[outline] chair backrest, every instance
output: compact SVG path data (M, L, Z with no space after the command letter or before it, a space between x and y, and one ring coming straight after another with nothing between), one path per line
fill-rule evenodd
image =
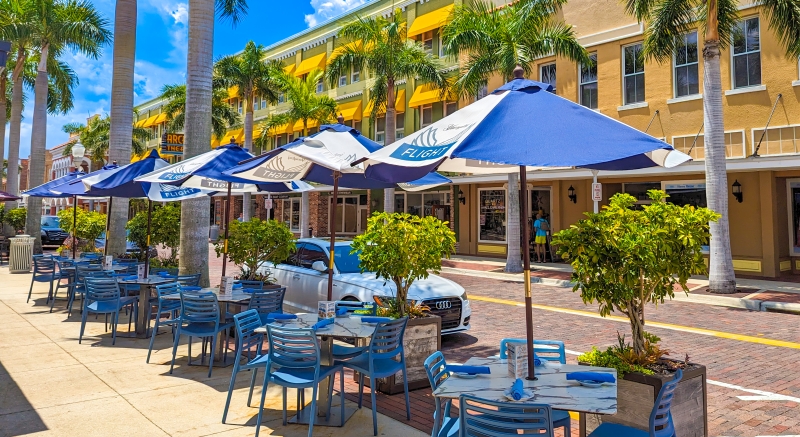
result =
M178 268L150 268L150 272L149 275L153 276L158 275L162 272L166 273L170 275L177 276L178 272Z
M260 314L279 313L283 313L283 304L286 288L284 287L278 289L260 290L253 290L252 296L248 305L248 309L256 310Z
M201 274L197 274L185 275L178 275L176 280L180 285L185 286L198 286L199 284Z
M249 360L259 354L264 337L263 333L257 333L254 331L262 325L258 311L250 309L238 314L234 315L234 319L237 339L237 351L244 356L245 352Z
M562 364L566 364L566 355L564 342L556 340L534 340L534 352L538 358L542 360L558 362ZM507 338L500 341L500 350L499 359L507 359L507 344L526 344L527 340L525 339L515 339Z
M656 399L649 421L649 429L651 437L675 437L675 431L671 414L671 404L673 400L675 390L679 382L682 378L682 370L678 369L675 374L675 377L670 381L663 384Z
M520 430L526 435L535 435L539 437L553 437L552 412L550 405L542 404L516 403L492 401L466 394L459 397L459 407L460 437L502 437L517 435Z
M176 282L161 284L155 286L156 292L159 299L163 298L163 296L171 294L176 294L180 292L180 283Z
M94 277L86 277L86 300L87 304L91 302L102 301L118 301L120 297L120 292L118 284L116 280L112 278Z
M371 315L376 315L376 305L371 302L347 301L335 301L335 308L337 312L344 307L348 313L353 313L358 310L369 310Z
M81 252L80 254L80 258L91 259L97 259L101 257L101 255L97 253L93 252Z
M271 366L303 369L314 368L316 377L318 375L320 363L320 352L315 333L313 329L303 328L285 328L270 324L266 325L270 347L269 348L269 360Z
M403 339L408 318L405 317L385 323L378 323L372 336L368 350L370 360L377 359L389 359L400 355L404 358Z
M219 307L217 297L214 293L208 292L194 293L180 292L181 302L181 321L185 323L188 322L212 322L219 323Z
M34 276L51 276L55 273L56 265L56 261L52 257L48 256L34 256L33 259L34 268L33 272Z
M98 265L92 265L81 263L76 264L76 282L79 287L84 287L85 283L85 278L89 277L89 276L102 271L102 266Z
M265 287L263 281L251 280L236 280L233 284L241 284L243 289L251 290L255 289L256 290L261 290Z
M444 356L441 351L437 351L424 360L424 367L431 386L431 390L436 390L440 384L450 377L450 373L446 368L447 364Z

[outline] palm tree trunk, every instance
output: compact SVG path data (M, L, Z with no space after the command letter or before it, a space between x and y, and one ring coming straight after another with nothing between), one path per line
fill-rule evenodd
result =
M41 50L41 59L37 71L34 88L35 95L32 122L31 142L29 166L29 186L34 187L44 183L47 117L48 84L47 61L49 53L48 47L46 43ZM34 254L42 254L41 237L41 213L42 197L29 197L28 201L26 221L26 232L34 238Z
M735 273L733 269L728 214L728 188L725 157L724 132L720 62L718 26L715 14L710 14L707 24L706 39L703 53L704 69L703 92L704 96L703 103L704 108L706 189L708 207L721 215L719 220L710 224L711 239L710 244L709 275L709 291L716 293L734 293L736 289ZM716 1L710 0L709 11L716 11Z
M0 164L5 157L5 132L7 120L6 90L8 73L4 70L0 76ZM0 186L2 185L2 181L0 181Z
M134 62L135 58L137 14L137 0L117 0L115 14L112 88L110 126L109 161L124 165L130 162L132 143ZM126 233L125 226L128 220L128 211L129 203L127 198L118 198L110 203L109 217L109 231L107 241L107 254L116 255L126 253Z
M209 150L212 130L211 121L213 53L213 43L215 12L215 0L189 0L189 26L187 68L184 159L196 156ZM180 249L179 268L180 274L201 274L200 286L209 286L209 245L208 241L210 214L210 206L208 197L182 201L181 216Z
M12 103L9 133L8 161L6 191L13 195L19 194L19 158L20 136L24 92L23 87L22 74L27 58L26 50L20 47L18 50L15 68L12 74L13 87L12 92ZM16 201L5 202L6 210L14 209L17 205Z
M253 118L254 118L252 102L253 98L252 94L249 95L245 94L245 103L244 101L245 108L244 131L244 147L252 152L253 148ZM252 214L252 202L250 193L243 193L243 221L250 221Z
M522 266L521 253L520 209L519 198L520 192L518 188L519 184L519 176L517 172L508 174L508 190L506 216L507 264L506 262L505 271L511 273L521 273L523 270ZM526 191L521 191L525 195Z
M388 145L394 143L396 140L396 120L395 97L395 82L393 78L387 78L387 95L385 121L385 138L384 145ZM395 188L384 189L384 211L388 213L394 213L395 201Z

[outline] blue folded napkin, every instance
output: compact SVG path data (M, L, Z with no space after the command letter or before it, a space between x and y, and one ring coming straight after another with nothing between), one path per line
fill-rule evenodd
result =
M361 317L362 324L363 323L386 323L391 321L394 320L388 317Z
M242 289L243 287L241 283L234 283L232 287L232 289Z
M521 400L524 395L524 388L522 379L517 378L511 387L510 392L513 399L517 401Z
M342 307L335 311L337 316L342 316L347 314L348 312L347 308Z
M543 365L543 360L537 357L537 356L534 352L534 366L537 367Z
M261 291L263 290L259 288L244 288L240 291L247 293L251 293Z
M198 286L180 286L180 289L183 291L198 291L202 290L202 287Z
M448 371L458 373L465 373L470 375L483 374L490 374L490 368L487 366L476 366L453 364L448 364L446 367Z
M330 319L324 319L318 322L312 326L312 329L317 330L321 328L323 328L334 323L334 319L332 318L328 318Z
M278 320L288 320L295 319L298 317L294 314L276 313L269 313L267 317L271 319Z
M608 373L600 372L572 372L566 374L566 380L587 381L599 383L612 383L617 382L615 378L612 374Z
M160 276L164 277L166 276L170 276L168 272L164 271L159 271L157 274Z

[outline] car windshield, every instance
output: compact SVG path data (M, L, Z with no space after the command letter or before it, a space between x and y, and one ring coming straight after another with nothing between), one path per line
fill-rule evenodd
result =
M41 226L44 227L55 228L59 228L60 226L60 222L58 217L49 217L45 216L41 218Z
M361 273L359 256L360 252L351 253L351 247L348 245L337 245L334 249L334 261L340 273Z

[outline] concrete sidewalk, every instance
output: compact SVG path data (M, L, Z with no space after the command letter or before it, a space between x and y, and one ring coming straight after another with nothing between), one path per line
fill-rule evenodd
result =
M111 346L111 334L104 331L103 318L90 317L82 344L78 344L80 310L67 319L64 300L58 299L53 314L45 304L48 286L36 283L31 303L26 303L31 274L10 275L5 265L0 270L0 392L0 437L37 433L43 436L108 436L123 433L127 436L250 436L254 435L259 389L254 392L255 407L246 407L249 378L247 371L238 376L226 425L221 420L232 368L214 368L212 378L207 378L207 366L187 366L185 336L178 350L174 374L169 374L172 336L167 333L158 335L150 364L145 363L149 339L127 338L127 316L121 315L116 346ZM281 426L281 388L274 386L268 390L261 436L307 436L308 427L300 425ZM370 408L362 408L342 428L315 427L314 436L372 436L372 421ZM425 436L425 433L379 413L378 422L380 436ZM289 390L289 416L293 415L296 390ZM195 358L199 363L199 342L195 342ZM310 389L305 398L310 401Z
M690 291L688 295L682 292L675 292L675 300L762 311L775 311L800 313L800 283L787 281L746 278L737 278L738 293L730 295L711 294L707 292L708 282L707 277L692 277L688 283ZM458 255L443 261L443 272L519 282L523 281L523 275L504 272L505 263L503 259ZM570 280L572 269L570 265L565 263L532 263L531 283L569 288L574 285Z

